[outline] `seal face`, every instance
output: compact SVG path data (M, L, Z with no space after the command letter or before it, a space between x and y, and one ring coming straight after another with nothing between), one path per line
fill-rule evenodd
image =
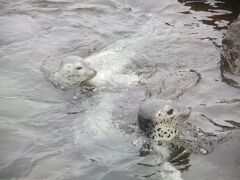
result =
M97 72L92 68L81 58L77 56L68 56L63 59L59 68L58 73L57 71L54 75L54 80L56 85L60 84L61 86L65 86L80 85L91 79L96 76Z
M148 137L154 140L155 141L162 142L171 141L178 133L178 126L183 122L188 119L191 113L191 108L184 108L179 105L178 104L171 101L157 100L149 100L143 104L140 108L138 114L138 122L140 130Z

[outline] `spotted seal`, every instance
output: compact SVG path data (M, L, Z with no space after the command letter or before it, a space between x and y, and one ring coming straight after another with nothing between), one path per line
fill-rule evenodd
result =
M61 87L70 86L80 85L88 81L97 75L97 71L94 69L86 62L81 58L77 56L75 56L71 55L73 56L68 56L63 58L60 65L59 70L53 74L51 79L55 86L56 85L60 85Z
M189 118L189 117L191 113L191 108L186 108L182 107L178 104L172 101L166 101L157 99L155 100L152 99L145 102L140 108L138 114L138 122L140 130L149 138L160 143L160 144L164 142L170 142L178 133L178 129L179 125Z

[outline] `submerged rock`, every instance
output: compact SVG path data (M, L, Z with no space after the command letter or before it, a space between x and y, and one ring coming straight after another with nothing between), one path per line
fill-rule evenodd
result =
M221 73L223 80L224 81L230 85L240 87L240 38L240 17L239 15L238 19L231 24L222 41L222 49L221 68Z

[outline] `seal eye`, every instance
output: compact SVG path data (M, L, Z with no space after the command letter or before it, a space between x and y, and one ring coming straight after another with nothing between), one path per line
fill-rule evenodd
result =
M168 116L169 115L173 114L173 109L171 109L167 111Z
M81 67L76 67L77 70L81 70L83 68Z

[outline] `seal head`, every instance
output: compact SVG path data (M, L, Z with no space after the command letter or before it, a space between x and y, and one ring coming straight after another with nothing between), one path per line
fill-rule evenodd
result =
M154 141L163 142L171 141L178 133L178 129L179 125L183 123L184 121L188 119L191 113L191 108L184 108L172 101L156 100L149 100L143 104L140 108L138 114L138 122L140 130L148 137L154 140Z
M77 56L68 56L63 59L60 65L58 72L57 71L54 75L54 84L59 84L62 86L66 86L81 85L91 79L96 76L97 72L95 69L91 68L91 66L81 58Z
M63 60L60 68L60 72L66 77L70 78L75 79L74 83L81 83L89 80L96 76L97 72L92 68L81 58L77 56L69 56Z

